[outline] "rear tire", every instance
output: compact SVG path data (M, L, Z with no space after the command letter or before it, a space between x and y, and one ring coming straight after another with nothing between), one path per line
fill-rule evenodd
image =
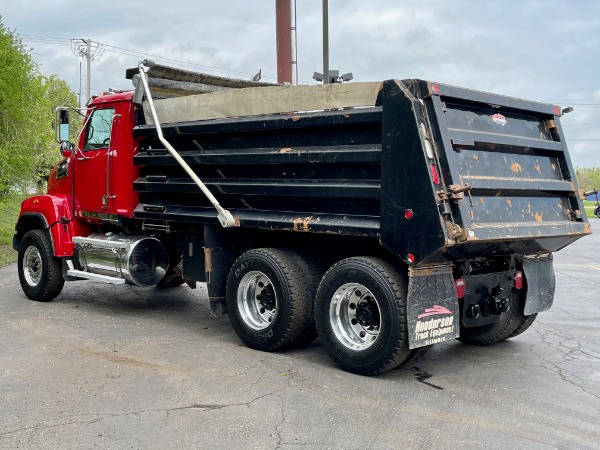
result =
M298 255L305 261L308 275L307 283L310 294L310 316L299 338L297 339L296 344L300 346L307 344L317 338L318 334L314 317L316 291L325 271L325 268L320 260L313 256L299 251Z
M433 345L426 346L410 350L410 352L406 359L397 367L399 368L403 368L419 360L424 357L433 346Z
M461 324L459 341L471 345L484 346L491 345L522 333L529 327L535 318L527 325L527 319L531 317L523 315L525 296L519 291L513 290L513 293L510 305L510 309L500 317L500 321L495 323L476 327L466 328Z
M363 375L376 375L392 369L401 364L409 356L406 316L407 277L386 261L373 257L352 257L338 262L327 271L317 290L315 317L319 335L330 357L344 370Z
M37 301L50 301L59 295L64 285L64 279L62 275L62 267L61 260L53 256L52 244L47 232L42 230L33 230L26 233L22 240L18 255L18 270L19 280L23 291L29 299Z
M533 323L537 317L537 313L527 316L523 316L519 324L515 330L508 338L512 338L517 336L521 334L527 330Z
M295 253L287 250L265 248L249 250L240 256L233 265L228 277L226 292L226 302L231 324L238 337L249 347L265 351L274 351L290 346L298 340L310 322L313 293L309 282L310 276L305 261Z

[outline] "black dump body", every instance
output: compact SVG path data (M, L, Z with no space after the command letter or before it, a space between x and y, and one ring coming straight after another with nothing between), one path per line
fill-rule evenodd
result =
M575 177L559 120L560 110L554 106L418 80L385 80L374 107L163 124L163 133L226 209L239 219L240 227L307 233L325 233L373 238L393 254L417 264L516 254L536 254L556 251L591 231L576 191ZM141 197L134 217L157 223L217 224L216 213L198 188L160 144L154 126L141 124L133 130L141 146L134 160L141 172L133 187Z

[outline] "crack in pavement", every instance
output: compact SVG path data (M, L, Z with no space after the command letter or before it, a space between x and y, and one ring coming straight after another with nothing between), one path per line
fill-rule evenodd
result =
M600 395L589 390L585 383L590 381L582 378L571 371L568 371L569 367L563 367L563 364L568 364L572 362L579 362L590 366L590 373L595 373L594 365L590 362L580 358L580 354L596 360L600 360L600 356L597 356L583 350L578 340L573 336L561 331L556 330L553 326L545 324L537 324L531 328L540 336L542 344L549 348L554 349L561 353L561 362L550 361L547 354L543 354L535 347L540 345L539 341L529 345L529 351L545 363L536 365L550 371L558 375L562 380L567 382L576 387L585 393L600 400Z
M152 413L164 413L168 414L175 411L197 411L202 412L207 411L218 410L231 407L240 406L250 406L255 402L275 394L290 387L286 386L245 402L226 404L203 404L197 403L187 406L168 408L153 409L128 412L120 414L112 414L108 413L102 414L97 414L98 417L86 420L75 420L62 423L52 424L48 424L40 423L36 425L23 427L8 431L0 432L0 438L27 431L34 431L74 425L86 424L94 424L106 420L115 418L133 416ZM92 416L90 413L85 415Z

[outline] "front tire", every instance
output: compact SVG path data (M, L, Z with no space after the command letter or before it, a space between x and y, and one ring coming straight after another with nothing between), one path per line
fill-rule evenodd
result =
M19 280L23 291L29 299L37 301L50 301L59 295L64 285L64 279L62 275L62 268L60 259L54 257L50 239L46 231L40 230L32 230L25 234L22 240L18 255L18 268Z
M330 357L344 370L363 375L376 375L399 366L409 355L406 315L406 302L407 282L406 275L384 260L373 257L352 257L338 262L327 271L317 290L315 317L319 335Z
M238 336L248 347L265 351L274 351L290 346L299 340L311 321L313 291L310 284L310 274L305 261L294 252L287 250L265 248L249 250L237 259L233 265L227 280L226 299L231 325Z

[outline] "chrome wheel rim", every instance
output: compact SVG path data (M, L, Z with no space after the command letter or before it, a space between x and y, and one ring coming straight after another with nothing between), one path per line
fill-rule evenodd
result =
M24 277L28 285L33 286L37 286L41 280L42 274L42 259L39 250L33 246L29 246L25 251L23 259L23 271Z
M336 338L346 347L355 351L361 351L370 348L375 342L380 334L381 324L379 303L370 290L360 283L348 283L341 286L334 292L330 306L330 321Z
M262 330L266 328L274 321L277 314L278 300L271 280L263 273L259 271L251 271L244 275L239 285L237 292L237 306L243 321L246 325L255 330Z

